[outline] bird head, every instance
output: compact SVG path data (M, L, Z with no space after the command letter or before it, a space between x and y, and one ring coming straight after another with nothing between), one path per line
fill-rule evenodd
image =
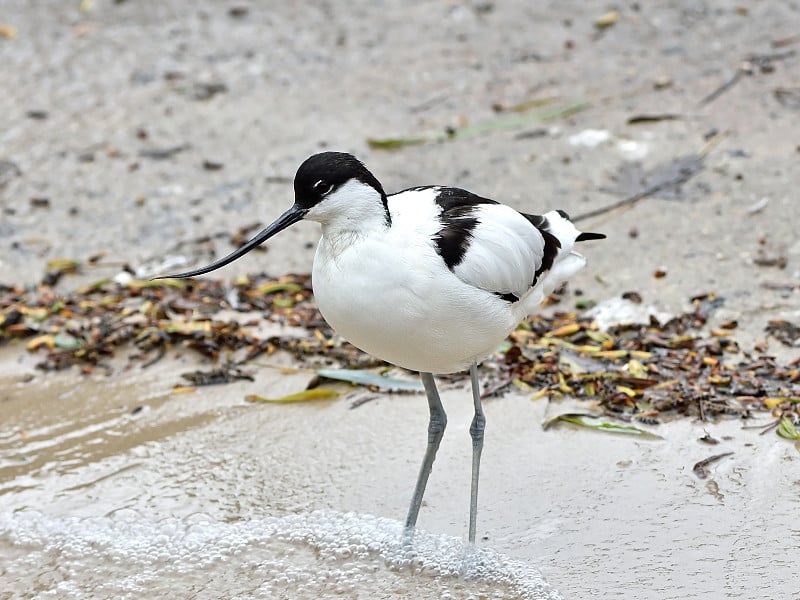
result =
M327 225L334 223L342 225L348 222L359 223L372 214L379 215L381 219L389 220L386 195L380 182L360 161L350 154L338 152L324 152L309 157L299 168L294 179L295 199L295 207L306 211L305 218Z
M235 251L207 266L188 272L163 276L156 278L186 278L201 275L218 269L236 260L298 221L306 219L318 222L325 226L333 223L343 225L362 222L366 216L378 214L389 225L390 221L386 196L380 183L375 177L360 161L350 154L339 152L324 152L310 156L300 165L294 179L295 203L271 224Z

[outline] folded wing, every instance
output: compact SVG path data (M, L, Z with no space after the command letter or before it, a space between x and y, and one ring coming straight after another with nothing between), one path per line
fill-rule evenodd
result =
M459 191L449 187L444 202L439 202L442 208L440 218L442 225L437 237L437 249L453 273L466 283L494 294L512 303L522 300L532 308L585 265L585 258L573 250L576 241L603 238L602 234L581 233L563 211L552 211L543 215L527 215L501 204L469 194L461 198L455 193Z

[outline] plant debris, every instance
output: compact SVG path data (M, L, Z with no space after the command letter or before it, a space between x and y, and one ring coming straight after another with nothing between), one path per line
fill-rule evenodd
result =
M171 352L192 351L217 364L213 369L183 374L192 387L253 378L242 367L260 356L282 351L290 353L306 368L317 369L319 375L383 389L418 389L420 383L362 371L386 364L365 354L337 336L321 317L314 302L308 274L291 274L276 278L261 274L237 279L232 283L209 279L143 281L134 279L122 285L109 278L60 294L46 281L32 288L0 284L0 344L16 344L41 357L38 368L52 371L75 367L88 374L98 367L112 373L111 358L124 351L130 364L146 368ZM735 323L710 329L706 321L721 300L712 292L692 298L692 310L661 323L653 316L648 325L616 325L603 332L591 318L567 311L531 316L512 333L502 349L485 361L485 395L497 394L511 386L530 391L534 398L567 396L586 401L597 414L624 423L656 424L682 414L705 421L727 416L748 419L755 413L770 413L774 419L769 427L788 433L800 423L800 359L783 366L757 349L744 353L733 338ZM771 321L766 331L788 345L796 345L800 327L784 321ZM290 327L279 335L259 336L258 327L263 319ZM67 276L87 262L61 259L50 266ZM450 381L464 381L467 374L448 375Z
M247 395L245 400L249 402L272 403L288 403L303 402L317 400L330 400L339 397L340 393L334 389L320 387L306 390L277 398L269 398L254 394Z
M604 432L638 436L646 438L658 439L662 439L660 436L640 428L634 426L613 422L607 419L593 414L575 413L565 413L549 419L543 425L543 429L547 430L557 423L568 423L580 427L592 429Z
M11 40L16 39L17 35L17 29L10 25L4 24L0 24L0 38L3 38Z
M192 146L187 143L163 148L147 148L139 151L139 156L156 160L166 160L179 153L189 150Z
M800 110L800 87L790 88L782 88L778 87L773 91L773 95L778 102L785 107L794 110Z
M243 380L254 381L255 379L253 375L232 364L227 364L209 371L204 371L198 370L180 375L195 386L202 386L224 384L239 380Z
M781 418L776 431L779 436L791 440L800 440L800 433L792 420L785 416Z
M452 141L471 138L500 131L519 129L533 124L544 123L560 119L566 118L589 108L591 104L587 102L572 102L532 115L518 115L511 117L501 117L474 125L457 128L447 128L443 134L439 132L407 137L368 138L367 143L372 149L394 150L409 146L435 142ZM518 112L524 109L517 109Z
M351 383L357 385L361 385L373 389L393 392L414 391L422 391L424 388L422 384L418 379L414 380L400 379L383 375L366 370L340 369L318 369L317 374L321 377Z
M699 479L705 479L709 476L708 466L721 459L734 454L733 452L727 452L714 455L709 457L696 463L693 468L693 471Z
M604 29L610 27L615 24L619 21L621 14L617 11L611 11L604 14L598 18L594 22L594 26L598 29Z
M4 187L13 179L22 175L22 172L18 165L10 160L0 159L0 190Z
M720 443L719 440L713 437L707 432L700 438L697 438L699 442L710 445L716 445Z
M193 100L203 101L208 100L218 94L227 92L228 89L226 84L219 82L199 82L194 84L192 94Z
M643 199L651 196L668 197L681 197L681 186L686 183L701 171L704 167L704 159L706 151L702 151L698 154L692 154L674 159L657 165L648 171L644 171L641 165L624 163L616 177L617 183L616 188L603 190L613 194L624 195L623 199L606 206L577 215L572 218L572 222L578 222L603 215L614 210L631 207Z
M746 75L752 75L757 72L764 73L769 73L773 71L775 62L793 57L796 54L794 50L763 54L751 54L745 57L740 63L733 76L731 77L702 99L697 105L702 106L707 105L732 88Z
M502 354L493 359L495 370L492 376L498 380L509 380L519 387L532 390L535 397L574 397L587 400L606 414L624 420L656 423L668 416L686 415L705 420L729 415L748 420L756 412L771 412L777 419L786 416L793 423L800 423L800 371L797 362L780 367L773 357L743 353L727 328L706 330L706 321L716 299L711 293L693 298L693 310L661 324L652 318L649 325L619 325L602 332L589 320L570 313L557 313L550 317L536 316L523 323L510 337L511 342Z
M658 114L642 114L633 116L627 119L627 124L631 125L649 123L653 123L662 121L679 120L682 116L672 113L662 113Z
M784 345L792 347L800 347L800 326L784 320L771 320L765 328L766 333L777 339Z

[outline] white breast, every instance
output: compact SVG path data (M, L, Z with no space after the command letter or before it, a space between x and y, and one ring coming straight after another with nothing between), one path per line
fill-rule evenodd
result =
M436 252L432 239L437 230L436 209L429 191L410 191L390 198L392 228L353 240L345 249L329 238L335 233L324 230L314 262L313 283L316 300L324 317L337 332L360 349L393 364L416 371L447 373L465 369L475 360L481 360L498 346L517 323L509 304L492 294L464 282L450 271Z
M538 229L525 217L507 206L491 204L477 206L473 216L479 220L463 258L451 271L437 251L434 239L442 227L435 189L410 190L388 197L392 223L354 229L325 224L313 266L313 286L319 309L330 325L353 345L392 364L416 371L443 373L460 371L494 351L523 318L536 309L545 295L583 266L584 258L572 250L578 231L558 213L547 213L548 224L560 245L550 270L542 272L535 286L531 286L543 259L545 241ZM509 292L521 300L513 303L499 296Z

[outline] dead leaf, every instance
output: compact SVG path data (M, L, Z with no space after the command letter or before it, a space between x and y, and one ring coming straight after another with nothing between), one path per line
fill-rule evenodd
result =
M604 29L612 26L617 23L620 19L621 15L618 11L609 11L595 20L594 26L599 29Z
M5 24L0 24L0 38L3 38L11 40L16 39L17 35L17 31L15 27Z
M714 455L698 462L693 466L693 471L699 479L706 479L709 474L707 467L711 464L720 460L721 459L734 454L733 452L727 452L715 455Z
M303 402L317 400L329 400L337 398L341 393L333 389L320 387L306 390L281 397L275 398L269 398L254 394L246 395L245 400L249 402L272 403L286 403Z

